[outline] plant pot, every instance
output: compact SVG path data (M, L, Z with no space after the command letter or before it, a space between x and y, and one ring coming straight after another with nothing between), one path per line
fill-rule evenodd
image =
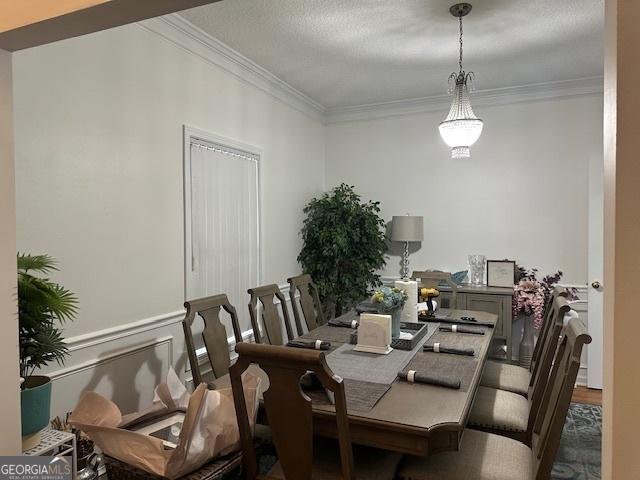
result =
M528 369L530 367L535 343L534 314L529 315L523 315L524 329L522 339L519 346L519 356L518 361L520 366Z
M45 376L30 376L25 378L24 388L21 392L21 419L22 427L23 449L32 448L40 442L40 432L49 424L50 418L51 384L50 378Z

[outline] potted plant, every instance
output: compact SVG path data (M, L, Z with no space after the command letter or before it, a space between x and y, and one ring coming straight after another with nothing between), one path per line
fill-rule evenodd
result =
M19 344L19 352L21 384L21 403L23 448L28 448L39 443L41 430L48 425L50 416L51 382L50 377L33 374L39 369L54 361L60 365L64 365L64 359L69 353L62 337L62 330L57 326L73 319L77 312L77 299L75 295L60 285L48 279L44 275L57 270L55 259L47 255L17 254L18 278Z
M325 312L339 316L345 309L352 308L358 302L370 295L371 289L381 285L380 276L375 272L386 264L384 256L386 251L385 232L385 223L379 215L379 202L362 202L352 187L344 183L318 198L312 199L303 210L306 215L301 232L303 242L303 246L298 258L305 273L310 274L316 283Z
M374 292L372 299L373 303L377 306L379 313L392 315L392 338L398 338L400 335L400 331L401 311L408 297L407 291L394 287L388 287L384 286Z

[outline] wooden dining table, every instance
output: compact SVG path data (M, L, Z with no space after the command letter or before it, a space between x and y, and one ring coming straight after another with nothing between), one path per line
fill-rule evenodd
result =
M485 330L485 335L473 335L483 339L474 341L480 347L475 350L475 370L470 378L468 387L464 389L455 389L434 385L408 382L400 380L394 381L386 392L369 411L348 411L350 434L353 443L411 455L423 456L443 451L454 451L458 449L486 360L489 354L494 331L491 326L473 326ZM313 403L314 435L337 438L336 417L333 405ZM473 317L479 322L495 325L498 319L497 315L479 311L439 309L438 314L452 320L456 320L462 317ZM268 388L268 377L256 366L252 366L253 371L264 379L263 391ZM215 380L216 387L222 387L229 384L228 375ZM258 414L259 423L266 423L266 416ZM466 361L465 357L460 356L460 361Z

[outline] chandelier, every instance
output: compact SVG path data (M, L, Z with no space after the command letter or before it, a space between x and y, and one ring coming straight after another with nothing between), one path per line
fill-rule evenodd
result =
M439 125L440 134L445 143L451 148L451 158L470 158L470 148L480 137L484 122L474 114L469 99L469 88L475 77L474 72L465 72L463 68L463 25L462 18L470 12L472 7L470 3L461 3L452 6L449 10L451 14L459 19L459 73L453 73L449 76L450 92L453 98L450 110L446 118Z

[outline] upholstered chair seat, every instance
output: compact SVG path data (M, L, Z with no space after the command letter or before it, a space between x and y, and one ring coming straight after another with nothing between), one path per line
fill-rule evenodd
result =
M401 458L401 454L381 450L374 448L353 445L353 455L356 480L390 480L395 479ZM343 478L339 454L339 447L337 441L315 437L314 445L312 480L342 480ZM268 474L268 478L285 480L279 461L277 462Z
M438 453L425 458L408 456L403 461L400 468L399 477L404 480L529 480L533 478L532 451L525 445L515 440L494 434L467 429L464 432L459 451Z
M527 442L527 433L530 411L529 403L526 398L515 393L481 386L478 389L468 421L468 426L494 433L499 433L523 442Z
M514 393L527 397L531 378L531 373L528 369L515 365L493 361L488 361L485 366L481 381L481 385Z

